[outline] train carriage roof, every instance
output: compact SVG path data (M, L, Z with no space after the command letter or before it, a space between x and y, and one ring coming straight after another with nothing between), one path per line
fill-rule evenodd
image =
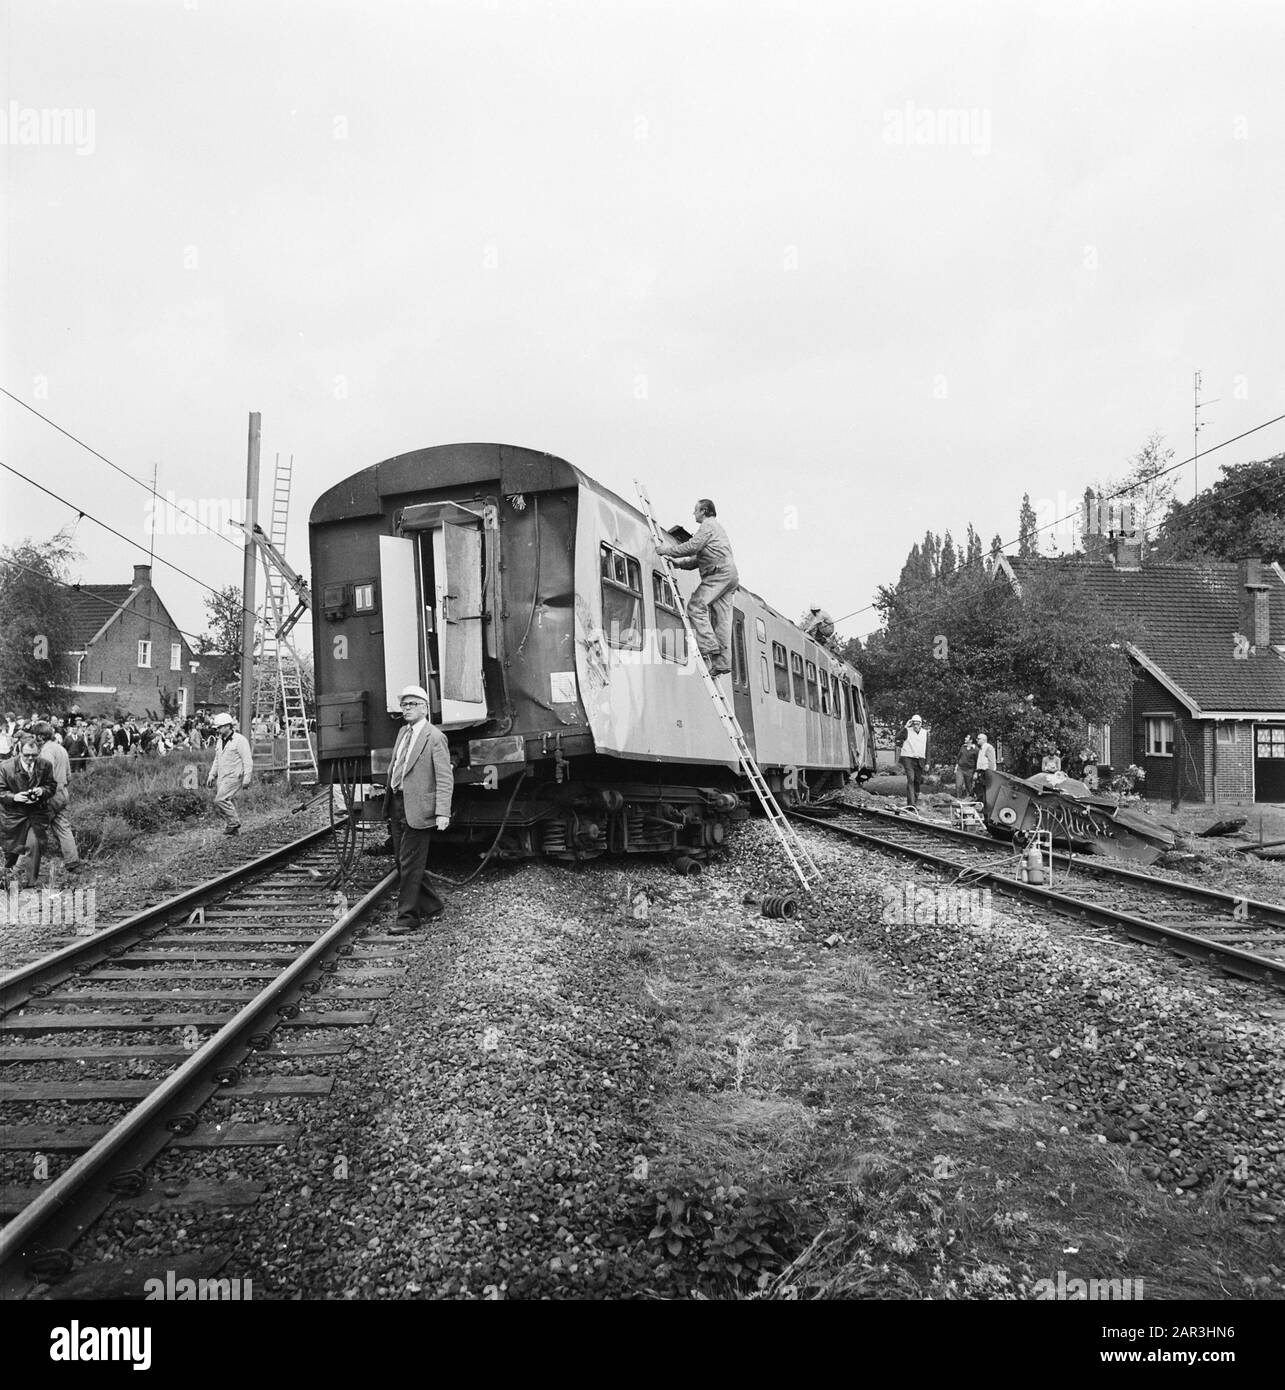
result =
M583 487L643 520L641 510L560 457L541 451L497 443L462 443L435 446L399 455L370 466L332 486L317 499L310 513L310 526L381 514L389 497L404 497L425 491L474 485L499 477L502 496ZM742 590L768 615L802 631L755 592L742 585ZM839 664L852 670L841 658L828 653Z
M626 507L630 505L565 460L541 451L494 443L466 443L435 446L395 456L351 475L322 494L311 509L310 524L314 525L377 514L385 509L385 499L438 489L477 484L498 477L503 496L586 487Z

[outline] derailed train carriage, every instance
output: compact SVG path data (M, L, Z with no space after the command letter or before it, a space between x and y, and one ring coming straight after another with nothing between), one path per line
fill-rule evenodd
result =
M701 859L723 842L728 822L747 813L737 758L701 679L675 597L641 512L571 465L548 454L502 444L464 444L428 448L374 464L321 495L310 516L319 763L323 778L352 791L384 781L400 722L398 695L407 684L423 685L431 695L431 717L447 735L456 776L450 841L495 845L500 857L592 858L603 853L667 853ZM751 749L772 788L785 802L806 800L872 769L873 739L859 674L744 587L734 601L732 676L723 679ZM676 582L689 595L698 578L684 571Z

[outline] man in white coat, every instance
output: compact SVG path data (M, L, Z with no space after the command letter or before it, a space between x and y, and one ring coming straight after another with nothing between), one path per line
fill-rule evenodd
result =
M230 715L226 713L215 714L212 722L219 740L206 785L215 785L215 809L227 822L225 835L239 834L241 823L233 801L236 794L251 784L253 766L252 753L249 742L237 729Z

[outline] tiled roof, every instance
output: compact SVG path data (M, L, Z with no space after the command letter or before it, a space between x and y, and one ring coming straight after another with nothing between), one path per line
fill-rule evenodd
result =
M1233 633L1244 631L1240 605L1240 568L1234 561L1142 566L1139 570L1120 569L1109 563L1091 563L1078 556L1059 559L1006 559L1018 581L1052 566L1075 576L1084 586L1093 602L1138 629L1133 645L1204 711L1285 712L1285 660L1269 648L1258 648L1245 659L1235 659ZM1285 644L1285 586L1270 565L1262 565L1262 582L1269 586L1270 638L1277 647Z
M109 585L82 585L70 594L73 622L71 651L85 651L91 640L133 592L133 586L129 584Z

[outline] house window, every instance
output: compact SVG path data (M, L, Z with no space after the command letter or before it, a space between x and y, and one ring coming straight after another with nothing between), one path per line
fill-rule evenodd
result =
M1280 726L1255 726L1255 759L1285 760L1285 725Z
M376 597L376 587L374 581L368 581L355 584L353 590L353 613L372 613L377 610Z
M820 709L820 704L817 675L817 669L815 663L808 661L806 665L807 676L806 680L808 700L808 708L815 711Z
M170 655L170 671L182 671L182 643L172 643Z
M138 640L138 649L137 666L140 668L151 668L151 650L152 644L150 640Z
M687 659L687 644L686 633L671 579L654 570L652 576L658 647L663 659L685 664Z
M807 695L804 677L803 658L798 654L791 651L790 656L794 699L796 703L805 707L807 703Z
M1231 744L1236 742L1237 733L1235 724L1229 721L1216 724L1216 738L1218 743Z
M601 547L602 624L608 646L640 651L643 646L643 608L640 564L636 559L604 543Z
M1173 755L1174 720L1172 716L1146 716L1144 720L1144 735L1146 756L1157 757L1168 757Z
M773 641L772 646L773 662L775 678L775 690L778 698L786 701L790 700L790 684L789 669L785 647L781 644Z

